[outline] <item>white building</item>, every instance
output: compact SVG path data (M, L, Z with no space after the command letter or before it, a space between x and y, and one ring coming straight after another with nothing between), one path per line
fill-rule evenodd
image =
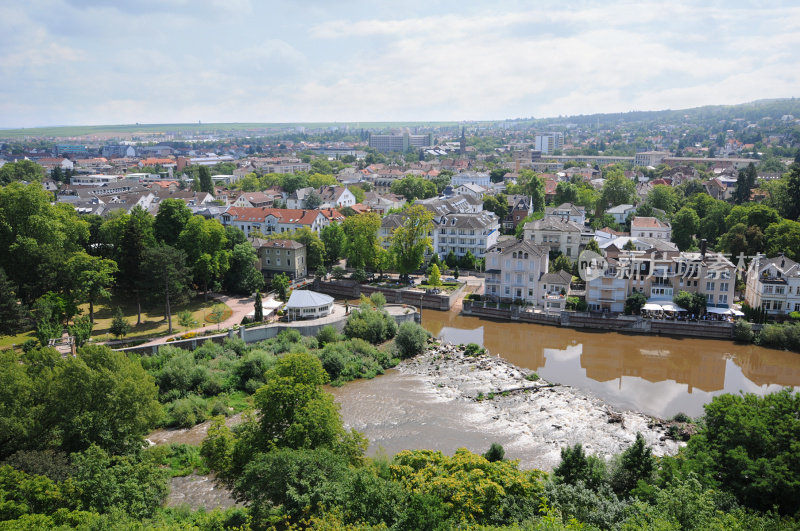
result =
M76 175L71 177L69 184L83 186L105 186L116 182L121 178L117 175L94 174L92 175Z
M489 173L465 171L452 176L451 179L451 186L455 188L464 184L473 184L481 186L487 189L491 186Z
M636 210L636 208L634 205L626 204L622 204L610 208L605 211L605 213L611 215L614 219L617 224L624 224L626 221L628 216Z
M306 319L314 319L326 316L330 314L333 308L334 298L328 295L308 290L294 290L291 295L286 305L287 315L290 321Z
M535 139L535 149L539 151L544 155L553 154L555 150L561 150L563 147L563 133L557 132L550 132L536 135Z
M771 314L785 314L800 310L800 264L782 255L770 259L758 254L751 262L748 269L745 299L748 305L754 308L761 307Z
M655 238L670 241L671 237L671 226L668 222L664 222L654 217L641 217L637 216L632 219L631 226L631 237L636 238Z
M527 241L514 239L499 243L489 249L486 255L486 268L485 293L488 298L498 300L524 301L526 303L541 306L545 294L539 281L543 275L547 273L549 265L548 253L549 247L535 245Z
M585 225L586 213L584 207L575 205L571 203L564 203L555 207L545 207L545 218L550 217L558 218L562 220L571 221L580 225Z
M500 222L497 216L491 212L486 211L476 214L463 214L457 213L445 214L434 218L435 229L433 236L434 251L443 259L452 251L459 258L469 252L478 259L484 257L488 249L495 245L499 236Z
M542 219L526 223L524 227L524 240L536 245L547 245L553 252L557 251L572 260L577 259L581 245L586 243L593 237L593 233L575 222L563 220L557 217L546 217Z

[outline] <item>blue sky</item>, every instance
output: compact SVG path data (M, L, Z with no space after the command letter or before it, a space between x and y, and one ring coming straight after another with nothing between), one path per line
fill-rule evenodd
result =
M28 127L44 125L197 122L245 122L475 120L685 108L709 104L736 104L763 98L800 96L800 7L797 2L613 2L525 2L304 0L284 1L232 0L139 0L134 2L90 0L0 0L0 127Z

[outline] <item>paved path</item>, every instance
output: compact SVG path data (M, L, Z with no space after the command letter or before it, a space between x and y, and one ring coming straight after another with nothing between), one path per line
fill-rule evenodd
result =
M254 306L255 302L254 297L243 298L220 294L214 294L209 297L218 302L224 303L231 308L232 314L229 318L218 324L220 325L207 323L206 326L190 330L183 331L169 335L159 337L141 345L142 346L150 346L165 343L168 338L180 336L190 332L204 332L210 330L228 328L236 324L240 324L243 318L254 310ZM178 316L173 314L173 324Z

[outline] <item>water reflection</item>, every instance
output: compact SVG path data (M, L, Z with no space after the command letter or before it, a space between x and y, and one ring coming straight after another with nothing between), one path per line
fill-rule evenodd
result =
M546 379L590 390L616 406L635 409L660 417L669 417L680 411L693 416L702 414L702 406L717 394L742 391L763 394L777 390L785 386L800 388L800 355L793 353L717 340L684 339L578 331L571 329L523 323L485 320L452 313L423 310L423 325L436 336L455 343L475 342L519 366L535 370Z

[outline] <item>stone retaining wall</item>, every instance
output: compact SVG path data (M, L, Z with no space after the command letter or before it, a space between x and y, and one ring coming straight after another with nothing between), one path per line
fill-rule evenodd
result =
M387 303L404 304L443 311L449 311L460 298L467 285L462 283L457 289L450 293L430 294L419 290L409 289L396 289L360 284L352 280L330 281L325 282L317 280L314 284L314 290L336 297L354 299L360 298L362 294L368 296L375 292L381 292L386 299Z

